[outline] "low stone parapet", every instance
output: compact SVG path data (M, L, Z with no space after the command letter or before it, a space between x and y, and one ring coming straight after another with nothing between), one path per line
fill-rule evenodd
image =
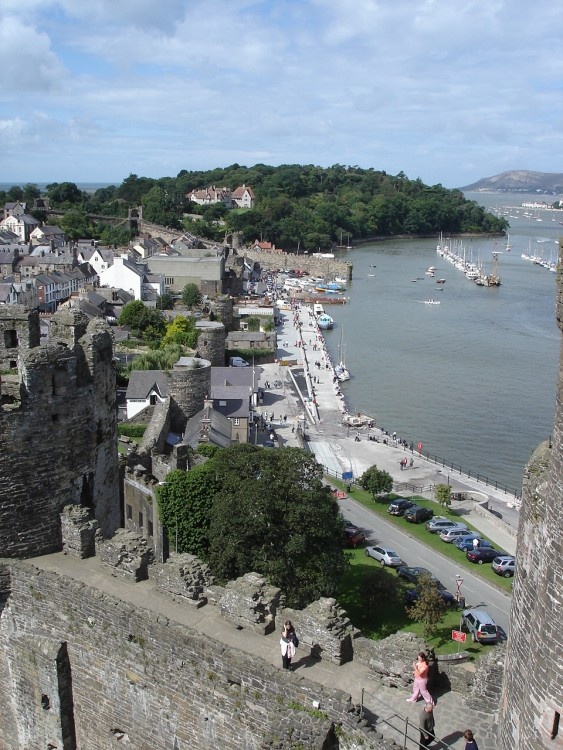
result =
M354 659L369 666L375 677L380 680L382 684L391 687L404 688L413 682L413 664L419 651L426 652L426 642L416 634L399 632L379 641L373 641L364 637L358 638L354 641Z
M358 633L352 624L345 610L338 605L334 598L323 597L309 605L303 610L295 610L287 608L280 612L277 619L280 632L284 620L291 620L299 637L300 645L310 647L312 655L340 665L352 660L354 651L352 643L353 639Z
M81 505L67 505L60 514L63 552L81 559L96 556L96 537L99 527L98 521L94 517L91 509Z
M222 616L237 627L250 629L254 632L264 635L271 633L275 628L276 622L276 615L280 602L280 589L271 585L264 577L256 573L252 572L226 584L219 600L219 607Z
M153 552L146 539L137 533L120 528L116 532L112 538L103 540L98 544L98 550L101 563L112 570L112 574L128 578L136 582L148 579L148 569L153 560Z
M213 578L210 573L208 565L195 556L187 553L185 554L173 555L164 563L157 564L151 567L150 577L154 579L159 590L167 593L200 607L207 603L206 589L213 583Z

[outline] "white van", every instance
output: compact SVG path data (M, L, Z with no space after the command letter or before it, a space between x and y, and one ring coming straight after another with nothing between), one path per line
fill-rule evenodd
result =
M249 363L240 357L230 357L229 360L229 365L233 367L248 367Z

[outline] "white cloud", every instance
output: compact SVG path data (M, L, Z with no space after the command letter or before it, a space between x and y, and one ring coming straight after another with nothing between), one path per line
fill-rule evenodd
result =
M227 0L122 0L118 3L108 0L3 1L0 30L0 106L7 125L0 127L0 138L5 150L4 166L15 180L23 164L16 148L24 150L31 163L49 170L72 169L87 179L122 178L130 172L159 176L193 168L211 168L225 163L258 161L357 164L454 186L512 167L556 171L555 157L563 150L562 119L563 58L558 54L563 8L550 0L473 0L457 5L437 0L247 0L235 3ZM518 157L526 164L506 165L506 160ZM44 174L34 178L55 179L58 175Z

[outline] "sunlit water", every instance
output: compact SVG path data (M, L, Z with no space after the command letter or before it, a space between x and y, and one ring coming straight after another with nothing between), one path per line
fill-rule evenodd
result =
M520 490L524 465L537 445L550 436L553 422L560 337L555 321L556 274L521 259L522 251L541 249L546 259L557 256L557 240L563 228L547 211L541 223L532 218L509 219L511 251L506 251L503 238L465 240L466 254L490 269L493 250L500 250L499 268L502 284L499 288L479 287L436 253L436 240L388 241L350 250L345 256L354 264L353 281L348 290L350 305L329 308L337 325L325 335L332 358L338 358L342 331L346 361L354 377L343 385L350 411L362 411L376 416L377 424L415 443L421 441L431 453ZM486 206L519 205L529 196L478 195L474 198ZM430 265L438 267L434 280L424 274ZM438 299L441 305L425 305L424 299ZM443 291L434 281L444 277Z

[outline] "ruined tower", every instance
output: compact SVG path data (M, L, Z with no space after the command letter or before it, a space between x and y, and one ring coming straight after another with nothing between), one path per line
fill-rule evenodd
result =
M557 399L552 448L547 442L535 452L525 472L517 547L517 560L502 698L499 710L499 750L554 750L563 748L563 433L563 362L562 358L557 387ZM557 281L557 322L563 332L563 278L561 262L563 245L560 241L560 256Z
M115 370L111 335L108 325L101 321L89 321L79 311L62 310L53 316L49 344L44 346L31 345L39 341L38 319L30 317L30 325L37 324L37 331L27 334L23 345L17 348L17 370L2 385L0 413L0 548L4 557L31 557L60 550L62 543L60 513L66 505L81 505L90 509L104 535L109 537L120 524L119 488L117 459ZM8 306L3 312L5 322L11 313ZM17 322L21 320L20 310L14 310Z

